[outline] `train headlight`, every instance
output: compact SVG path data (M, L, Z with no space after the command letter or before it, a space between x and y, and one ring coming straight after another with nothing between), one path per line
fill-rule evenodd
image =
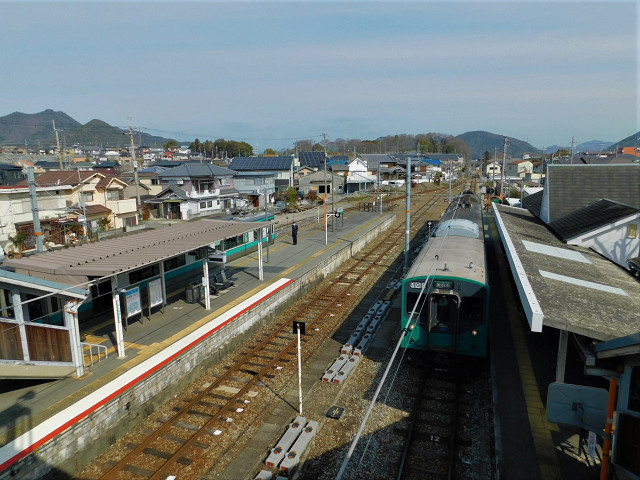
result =
M472 330L471 334L473 335L471 336L477 336L479 332L476 330Z
M415 324L410 324L409 328L410 330L414 330L415 328Z

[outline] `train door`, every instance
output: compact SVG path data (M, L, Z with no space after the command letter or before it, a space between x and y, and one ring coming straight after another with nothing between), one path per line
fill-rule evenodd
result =
M456 347L460 301L460 297L454 292L448 293L431 292L428 297L429 301L429 333L428 342L430 350L449 351L454 351Z

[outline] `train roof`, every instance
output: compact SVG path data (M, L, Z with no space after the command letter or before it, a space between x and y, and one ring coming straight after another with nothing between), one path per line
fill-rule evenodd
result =
M446 236L444 237L434 237L429 240L413 263L406 275L406 279L418 277L438 276L464 278L482 284L486 284L486 271L484 245L482 239L462 236Z

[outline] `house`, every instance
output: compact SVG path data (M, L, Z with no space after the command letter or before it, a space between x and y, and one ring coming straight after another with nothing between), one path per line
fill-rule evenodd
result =
M24 180L25 176L22 170L22 167L15 165L0 163L0 186L15 185Z
M370 166L365 161L359 157L357 157L348 163L348 169L346 177L346 182L345 193L351 193L366 190L374 186L380 180L376 174L372 174ZM375 171L378 172L378 168L379 163L376 163Z
M191 163L159 172L158 176L161 182L162 191L153 199L144 202L152 208L152 213L160 218L188 220L200 216L207 216L219 213L229 212L235 209L235 203L238 196L238 191L234 185L234 171L208 163Z
M629 260L640 255L640 236L637 229L640 224L640 164L613 165L581 164L550 164L547 169L544 190L522 198L523 206L545 223L566 243L588 247L624 268L629 269Z
M493 162L486 165L484 173L486 177L491 179L502 176L501 175L501 170L502 172L501 164L497 162Z
M254 208L264 209L266 205L271 205L275 191L275 172L237 172L234 177L234 185L239 193L240 197L246 199L246 204ZM240 205L235 206L240 207Z
M509 177L516 177L525 178L526 175L530 175L533 171L533 163L528 160L515 160L507 163L505 170L505 175Z
M15 237L16 233L26 233L28 237L25 245L25 249L33 249L36 245L33 213L29 186L24 185L0 186L0 208L2 212L2 225L0 225L0 244L6 252L11 237ZM42 231L45 239L50 239L52 230L55 232L61 218L66 218L67 208L65 189L69 186L43 186L36 188L38 207L38 215ZM53 239L58 243L63 243Z
M282 192L293 185L294 163L294 156L277 156L275 157L234 157L229 164L229 169L238 172L271 172L275 174L275 186L277 192Z
M137 207L135 198L125 198L123 193L126 183L114 177L107 177L99 172L87 171L50 171L35 176L35 186L56 186L63 191L66 197L66 207L69 213L64 218L70 221L77 222L82 225L78 229L82 235L86 234L90 238L96 236L101 229L100 224L100 219L104 218L104 224L116 229L137 225ZM78 215L77 211L81 211L90 206L101 206L107 209L93 209L100 212L100 218L94 218L89 222L84 214Z
M160 178L158 174L163 171L167 170L167 167L157 166L154 166L139 170L138 171L138 179L141 185L144 185L148 191L148 194L154 196L158 194L163 190Z
M344 183L345 177L341 175L337 175L329 171L320 170L304 176L299 179L298 191L306 197L313 192L316 196L330 195L332 192L337 193L344 193Z

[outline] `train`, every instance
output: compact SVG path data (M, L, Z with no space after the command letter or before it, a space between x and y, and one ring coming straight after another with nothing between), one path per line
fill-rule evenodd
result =
M487 355L489 320L489 303L490 293L486 265L482 203L478 196L466 190L451 201L434 230L406 273L401 286L401 329L406 331L401 343L402 347L431 352L442 352L483 358Z

